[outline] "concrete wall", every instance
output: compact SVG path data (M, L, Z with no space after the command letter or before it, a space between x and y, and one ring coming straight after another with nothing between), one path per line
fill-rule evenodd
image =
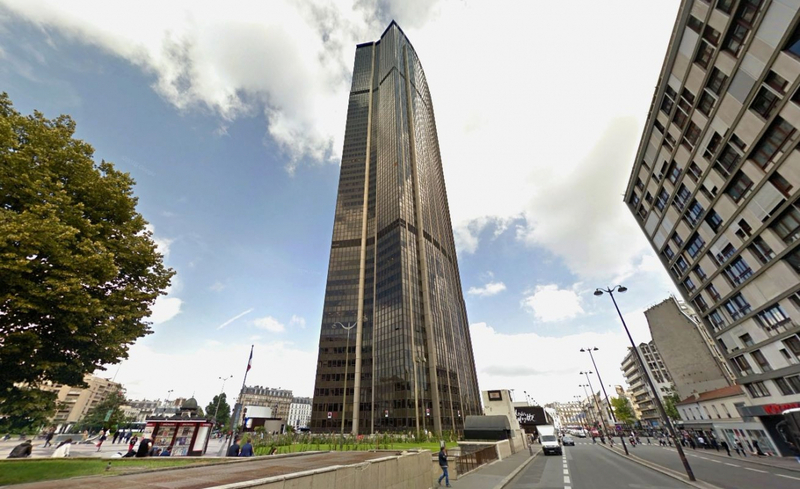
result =
M697 327L704 327L696 324L681 311L674 299L670 298L644 312L645 313L653 340L670 375L680 398L685 399L694 393L700 393L728 386L729 383L723 371Z
M236 489L370 489L374 488L393 489L431 489L435 480L434 475L438 473L438 465L436 472L431 464L431 452L426 450L418 452L405 452L398 456L394 455L353 465L329 467L235 484ZM220 486L216 489L221 489L229 486Z

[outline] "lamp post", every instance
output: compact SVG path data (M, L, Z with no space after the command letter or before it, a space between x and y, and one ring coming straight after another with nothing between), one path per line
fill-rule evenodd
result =
M590 416L593 426L600 427L598 422L593 412L589 395L587 390L588 384L580 384L579 386L583 388L586 398L587 407L587 411Z
M616 423L617 421L612 408L609 398L605 389L605 384L603 384L599 371L597 368L596 363L593 357L592 351L600 350L596 347L591 348L581 348L580 351L583 352L588 352L589 354L596 372L608 407L608 411L616 429ZM620 439L627 456L629 453L625 441L623 432L620 428Z
M169 401L169 398L171 394L174 390L173 389L169 389L167 395L165 402L166 403L170 402Z
M218 377L222 382L222 386L215 409L214 420L216 424L217 422L217 418L219 407L221 401L221 397L224 391L224 386L226 381L234 377L231 375L227 377Z
M344 378L343 400L342 407L341 437L343 439L346 414L346 404L347 382L349 359L349 343L350 331L357 326L357 323L351 323L346 326L339 322L332 324L333 328L339 327L347 331L346 356Z
M695 481L696 479L686 457L678 440L673 426L665 411L657 390L644 365L643 361L617 304L613 294L614 290L622 293L626 292L627 288L618 284L617 286L608 288L597 288L594 293L595 296L600 296L606 293L611 297L612 301L628 337L635 356L653 394L654 400L656 404L663 423L666 425L670 435L675 443L676 449L690 481Z

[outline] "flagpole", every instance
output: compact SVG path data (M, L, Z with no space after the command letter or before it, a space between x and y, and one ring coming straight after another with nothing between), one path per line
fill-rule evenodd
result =
M236 436L236 430L241 413L244 408L242 401L242 397L246 382L247 375L251 367L254 345L251 345L251 350L243 380L239 395L238 402L240 411L235 415L231 428L231 435L228 441L227 448L230 447L233 441ZM226 456L227 454L227 449L226 450Z

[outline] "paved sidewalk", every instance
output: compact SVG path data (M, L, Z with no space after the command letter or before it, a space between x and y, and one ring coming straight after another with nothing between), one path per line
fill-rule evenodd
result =
M463 489L491 489L496 488L514 473L519 471L541 452L539 446L534 446L534 457L531 456L527 448L500 461L495 462L479 468L463 477L461 477L457 480L451 480L451 486ZM444 481L442 481L442 487L444 487Z
M691 454L707 456L707 455L719 457L728 460L734 459L765 466L779 468L792 471L800 472L800 457L770 457L753 455L749 454L745 457L736 454L734 450L730 451L732 456L728 457L725 451L721 449L718 453L715 449L692 449L689 447L684 447L684 451L687 455ZM668 447L672 450L676 449Z

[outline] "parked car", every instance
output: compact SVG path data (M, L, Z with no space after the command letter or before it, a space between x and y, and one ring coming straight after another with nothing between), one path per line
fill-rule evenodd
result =
M562 445L565 446L575 446L575 442L572 436L567 435L562 438Z

